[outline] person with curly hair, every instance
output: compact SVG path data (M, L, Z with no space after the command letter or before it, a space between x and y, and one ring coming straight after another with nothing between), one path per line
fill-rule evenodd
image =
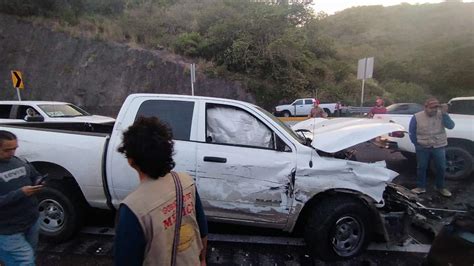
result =
M199 196L192 178L187 173L176 173L172 171L174 167L172 133L168 126L155 117L140 117L123 134L123 141L118 151L124 154L130 166L136 170L140 183L137 189L130 194L126 198L120 205L118 212L118 222L116 230L114 257L115 265L205 265L207 242L207 223ZM181 210L177 213L178 205L182 206Z

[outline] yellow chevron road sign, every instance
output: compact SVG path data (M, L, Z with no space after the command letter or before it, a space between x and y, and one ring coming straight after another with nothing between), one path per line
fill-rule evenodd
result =
M13 87L16 88L24 89L24 83L22 77L22 73L19 71L11 71L12 80L13 84Z

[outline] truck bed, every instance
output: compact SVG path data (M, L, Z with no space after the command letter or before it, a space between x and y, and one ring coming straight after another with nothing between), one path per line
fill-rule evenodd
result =
M104 192L105 175L104 166L104 157L113 127L113 125L100 125L85 123L17 123L15 124L0 124L0 130L6 130L14 133L17 137L19 146L17 150L16 155L29 161L38 168L42 169L45 173L49 173L50 178L62 178L66 176L74 178L92 207L107 208L106 199ZM52 169L62 169L59 177Z
M23 128L39 130L52 131L60 131L60 132L77 134L84 133L91 133L108 134L108 135L112 132L114 125L113 123L107 124L78 123L71 123L43 122L32 122L28 123L0 123L0 127L3 126L17 128Z

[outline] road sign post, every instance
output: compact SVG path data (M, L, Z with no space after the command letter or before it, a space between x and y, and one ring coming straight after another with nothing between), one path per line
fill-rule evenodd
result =
M195 75L195 67L196 67L194 63L190 64L191 83L192 95L193 97L194 95L194 91Z
M21 101L21 97L20 93L19 88L16 88L18 99L20 101Z
M20 89L24 89L24 83L22 78L22 74L20 71L14 70L15 71L11 71L11 72L13 87L16 88L18 99L20 102L21 100Z
M373 74L374 61L374 57L370 57L368 58L364 58L359 60L358 62L358 66L357 79L361 79L362 81L361 96L361 100L360 107L363 107L364 100L364 96L365 80L369 78L372 78Z

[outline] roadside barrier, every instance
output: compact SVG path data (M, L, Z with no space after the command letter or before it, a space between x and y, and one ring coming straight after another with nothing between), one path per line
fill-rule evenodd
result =
M307 117L279 117L277 118L284 122L296 122L303 121L309 118Z

